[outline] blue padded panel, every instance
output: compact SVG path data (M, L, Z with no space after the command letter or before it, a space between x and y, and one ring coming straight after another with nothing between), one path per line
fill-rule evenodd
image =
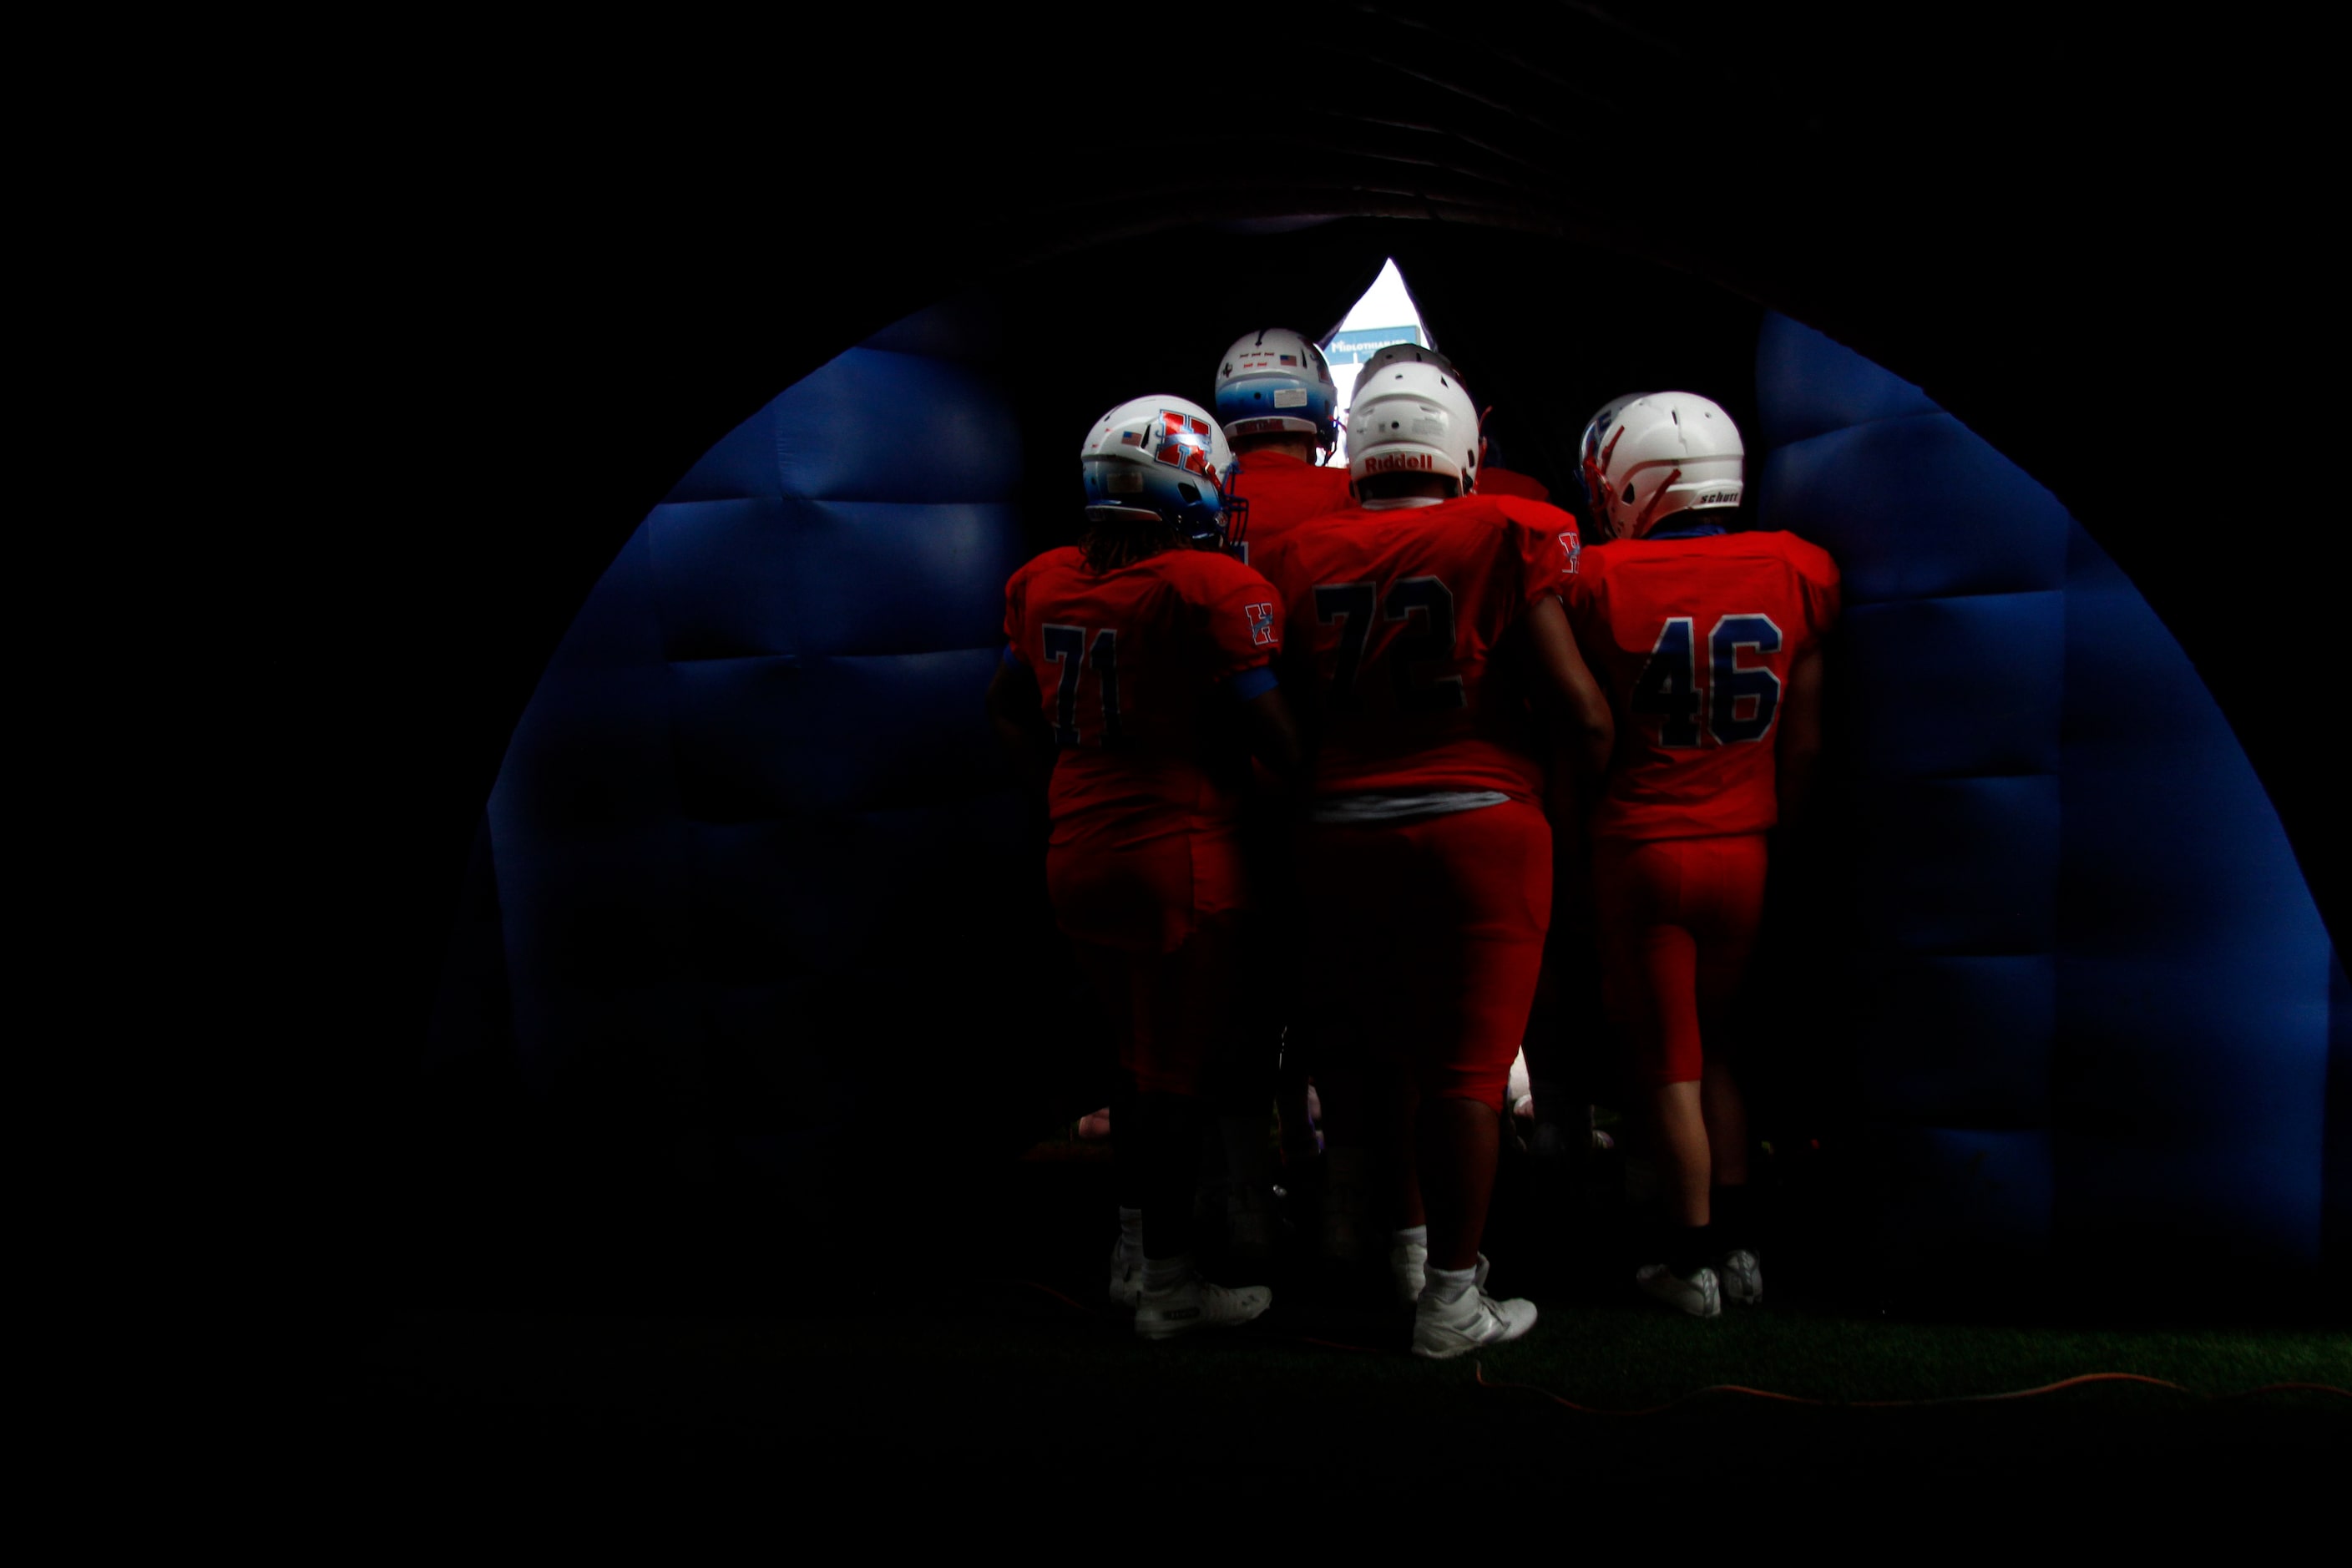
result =
M655 638L642 531L624 549L567 633L516 730L489 804L488 820L509 959L514 970L518 1021L529 1037L545 985L651 984L674 976L681 946L677 921L678 801L670 755L667 681Z
M1863 776L1877 778L2048 773L2059 764L2066 598L2053 592L1916 600L1851 607L1844 619L1843 676L1852 685L1848 699L1867 720L1870 740L1857 760Z
M1003 351L1005 336L1001 320L988 300L975 297L942 302L899 320L867 338L862 347L938 359L985 363L997 359Z
M1864 1000L1864 1018L1856 1046L1867 1100L1881 1115L1923 1125L1990 1130L2046 1128L2050 1114L2049 1061L2055 1025L2056 963L2052 954L2038 953L2012 956L1907 955L1882 961Z
M2323 1188L2323 1246L2329 1258L2352 1264L2352 989L2339 954L2331 953L2329 990L2328 1079Z
M1768 312L1760 330L1758 354L1759 445L1776 448L1829 431L1842 429L1876 420L1942 412L1921 390L1820 332L1776 312Z
M2325 1152L2341 1143L2343 1111L2331 1109L2332 952L2274 815L2210 694L2144 601L2050 494L1902 380L1786 319L1769 318L1759 341L1759 515L1823 544L1841 563L1851 613L1832 666L1859 830L1858 929L1878 954L1855 1014L1866 1101L1880 1119L1895 1234L2009 1238L2027 1248L2056 1241L2082 1258L2127 1261L2152 1242L2177 1266L2308 1261L2319 1244ZM1977 1151L2014 1177L2000 1188L1969 1177L1967 1123L2011 1127L2023 1142Z
M2068 1229L2125 1241L2176 1217L2229 1253L2308 1261L2317 1258L2327 1072L2329 942L2273 810L2224 719L2179 647L2106 554L2077 529L2070 555L2067 715L2064 755L2058 1101L2070 1136L2061 1146Z
M1017 427L999 387L971 365L870 349L852 350L787 391L716 445L621 551L559 647L516 732L489 805L488 837L515 1048L529 1088L571 1128L636 1129L614 1145L716 1116L738 1132L816 1127L836 1135L886 1076L860 1019L886 1037L907 1011L872 1005L919 952L945 1005L967 996L1023 880L1024 823L981 706L1000 641L1003 584L1021 560ZM976 351L971 323L944 313L893 330L899 346ZM927 1026L893 1047L919 1054L950 1033Z
M665 503L647 521L666 654L673 661L814 652L871 654L967 648L1001 640L1004 583L1021 563L1019 519L1011 504L1001 502L912 503L827 501L794 499Z
M858 347L850 350L794 384L718 447L665 498L667 503L796 496L833 500L935 503L1007 499L1020 482L1021 447L1015 416L991 379L975 368L923 357Z
M898 656L742 658L673 665L677 762L688 810L703 820L727 821L801 812L866 810L950 798L1005 787L1010 779L981 702L1001 650L993 647Z
M909 875L935 852L952 822L936 808L926 806L898 811L762 818L737 824L698 824L692 835L698 946L706 973L735 980L766 980L845 968L863 952L882 913L904 892Z
M2055 1161L2048 1131L1982 1131L1886 1123L1871 1128L1871 1144L1883 1177L1880 1247L1905 1263L1950 1265L1952 1253L2021 1255L2044 1250L2053 1237Z
M1864 929L1875 944L1919 952L2017 954L2048 952L2055 931L2060 792L2056 779L2046 776L1891 782L1871 785L1862 798L1864 846L1860 891Z
M2060 590L2063 586L2070 517L2054 497L1949 415L1933 412L1827 433L1771 451L1760 468L1759 516L1763 528L1789 528L1829 551L1839 563L1849 605L1915 597Z

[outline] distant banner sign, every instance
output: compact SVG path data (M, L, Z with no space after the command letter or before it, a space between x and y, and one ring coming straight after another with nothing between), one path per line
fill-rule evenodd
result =
M1378 349L1396 342L1424 346L1425 340L1417 325L1401 325L1390 327L1361 328L1344 331L1335 335L1326 351L1327 360L1334 366L1360 364Z

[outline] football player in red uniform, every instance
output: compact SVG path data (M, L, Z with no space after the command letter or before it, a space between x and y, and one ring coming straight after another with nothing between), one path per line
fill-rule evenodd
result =
M1478 492L1491 498L1507 496L1548 502L1549 490L1533 477L1502 468L1483 432L1486 416L1491 408L1479 415L1481 436L1476 448L1478 458L1476 484ZM1359 372L1359 385L1368 377L1376 377L1381 368L1394 363L1425 363L1444 365L1458 382L1462 376L1459 368L1435 349L1409 342L1382 345L1365 360Z
M1318 1245L1326 1257L1353 1258L1357 1248L1349 1201L1360 1155L1343 1146L1328 1161L1319 1155L1307 1100L1312 1041L1297 1005L1298 967L1286 942L1252 942L1244 956L1244 1014L1258 1037L1249 1040L1221 1097L1228 1243L1241 1258L1263 1258L1274 1250L1276 1225L1264 1111L1269 1100L1280 1104L1286 1179L1294 1202L1319 1212ZM1289 329L1271 328L1244 334L1225 351L1214 379L1213 409L1237 458L1231 492L1242 519L1229 531L1241 560L1284 536L1300 521L1352 505L1346 468L1322 466L1338 443L1338 387L1326 359L1317 343ZM1261 788L1245 806L1243 831L1257 920L1269 931L1294 931L1300 919L1292 861L1290 813L1277 793ZM1332 1163L1341 1169L1335 1186L1323 1169Z
M1412 1131L1383 1142L1413 1158L1396 1191L1400 1223L1391 1259L1402 1294L1416 1300L1412 1351L1439 1359L1518 1337L1535 1322L1533 1302L1488 1296L1480 1244L1496 1165L1505 1089L1537 983L1551 897L1550 831L1543 812L1546 724L1582 773L1597 775L1610 754L1612 721L1605 698L1581 661L1558 596L1577 571L1580 544L1573 518L1543 503L1477 495L1478 415L1450 364L1427 353L1396 358L1359 381L1349 416L1350 468L1360 505L1300 526L1260 556L1282 596L1294 687L1313 720L1312 798L1301 854L1318 1020L1397 1092L1360 1094L1360 1105L1390 1104Z
M1753 1304L1762 1292L1748 1203L1747 1121L1721 1026L1736 996L1762 910L1769 830L1801 812L1819 750L1821 643L1839 614L1839 572L1825 552L1784 531L1727 531L1744 491L1744 447L1731 420L1714 402L1685 392L1620 398L1595 416L1584 437L1582 473L1598 541L1566 599L1584 655L1605 679L1617 717L1618 746L1603 795L1591 812L1592 868L1609 1009L1626 1032L1634 1082L1646 1093L1667 1221L1636 1281L1652 1296L1699 1317L1717 1316L1723 1298Z
M1219 758L1217 738L1237 725L1263 763L1287 778L1299 769L1297 738L1270 664L1280 647L1279 603L1265 578L1223 552L1230 451L1208 412L1181 398L1157 395L1125 402L1099 419L1081 448L1088 526L1078 545L1049 551L1023 567L1007 584L1006 649L987 697L989 713L1008 750L1046 784L1051 824L1046 881L1059 923L1110 1013L1131 1095L1113 1125L1123 1222L1112 1262L1111 1296L1137 1306L1137 1333L1152 1339L1252 1320L1271 1304L1266 1288L1229 1289L1202 1280L1193 1266L1193 1190L1202 1129L1202 1082L1233 1030L1234 925L1245 900L1236 828L1246 757Z
M1350 505L1349 473L1342 468L1323 466L1327 455L1337 450L1338 390L1328 363L1317 343L1288 329L1268 329L1246 334L1226 351L1214 381L1213 407L1238 460L1232 491L1244 504L1245 521L1231 531L1244 562L1304 521Z

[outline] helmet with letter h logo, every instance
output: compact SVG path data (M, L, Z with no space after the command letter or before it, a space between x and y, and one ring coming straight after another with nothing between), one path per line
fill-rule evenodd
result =
M1327 449L1336 445L1337 384L1321 349L1298 332L1285 329L1268 329L1241 337L1225 352L1215 381L1214 400L1216 414L1229 440L1255 435L1304 434Z
M1606 538L1641 538L1654 530L1665 518L1683 510L1737 507L1744 492L1744 447L1737 427L1719 405L1705 397L1681 391L1630 395L1614 400L1597 412L1584 432L1580 472L1594 531Z
M1167 394L1130 399L1096 420L1081 448L1087 518L1097 521L1128 518L1165 520L1180 529L1195 548L1213 549L1227 545L1228 495L1234 456L1223 432L1208 412L1193 402Z
M1367 478L1393 473L1421 473L1453 479L1461 495L1474 491L1480 458L1479 417L1475 405L1450 361L1433 351L1407 344L1381 349L1360 371L1348 415L1348 452L1350 479L1360 486Z

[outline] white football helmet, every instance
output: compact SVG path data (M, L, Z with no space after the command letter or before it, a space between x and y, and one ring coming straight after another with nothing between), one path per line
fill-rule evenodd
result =
M1457 380L1461 379L1458 370L1448 358L1434 349L1408 342L1383 344L1361 363L1358 372L1359 383L1381 367L1400 362L1434 363L1444 368Z
M1451 363L1433 350L1391 344L1376 353L1360 371L1348 415L1348 451L1350 478L1356 482L1385 473L1427 473L1455 479L1461 495L1474 491L1480 456L1479 417L1475 405Z
M1641 538L1678 510L1737 507L1744 492L1744 447L1738 429L1721 407L1707 398L1682 391L1627 395L1602 406L1585 429L1580 474L1597 530L1609 537Z
M1610 519L1605 499L1608 488L1601 470L1601 454L1603 444L1616 426L1618 413L1628 405L1651 395L1630 392L1612 399L1596 411L1587 423L1580 439L1578 478L1586 503L1586 521L1594 537L1603 537Z
M1198 548L1218 548L1225 542L1226 500L1234 458L1225 437L1207 409L1172 394L1133 398L1114 407L1097 421L1082 445L1081 458L1087 516L1095 521L1125 517L1160 518L1178 525Z
M1215 381L1214 406L1227 438L1274 433L1307 434L1326 449L1335 445L1339 389L1321 348L1300 333L1286 329L1268 329L1241 337L1225 352Z

